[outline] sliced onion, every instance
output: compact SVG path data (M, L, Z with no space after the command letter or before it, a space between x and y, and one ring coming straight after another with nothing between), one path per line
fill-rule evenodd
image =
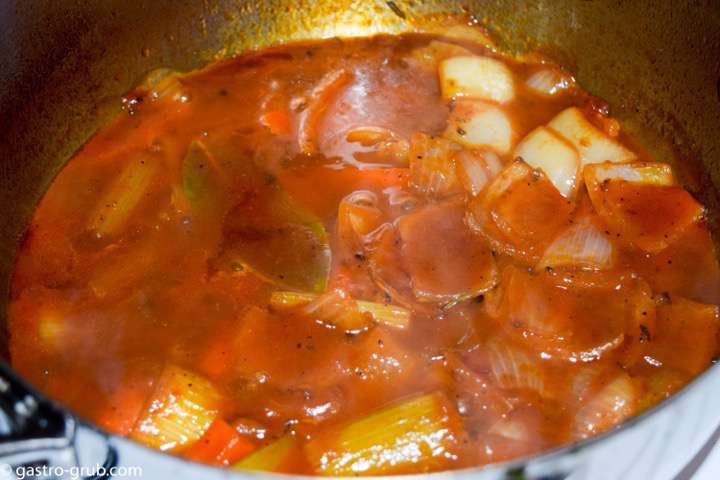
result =
M473 196L477 196L501 170L502 166L500 159L495 153L489 150L470 150L464 149L456 152L455 159L458 177L468 193Z
M653 185L667 186L675 184L672 169L670 165L662 163L657 163L643 162L617 165L607 163L594 165L585 170L584 174L589 183L595 183L599 184L606 181L617 180Z
M611 268L614 263L613 255L614 251L613 246L604 230L598 227L591 218L585 218L570 227L558 236L546 250L537 268L572 266L588 269L599 270Z
M505 64L492 58L479 56L456 56L442 61L439 67L439 73L442 93L444 98L449 99L457 97L466 97L489 100L500 103L506 103L514 98L514 85L513 74Z
M585 168L584 176L590 198L595 209L609 229L619 240L633 245L646 252L657 253L679 239L688 228L703 217L704 209L685 189L674 184L671 168L667 165L658 163L638 163L616 166L605 164L591 165Z
M588 400L578 411L575 418L575 429L578 436L584 438L610 429L618 425L625 419L634 414L638 400L638 391L631 378L626 374L622 373L616 377L592 396Z
M493 377L499 386L506 389L524 389L534 391L542 396L546 396L544 376L539 366L539 361L530 357L527 353L515 346L494 338L485 345L489 354L491 372Z
M435 197L440 198L463 192L462 186L457 178L454 157L454 152L459 149L454 143L439 137L433 137L419 133L414 135L411 142L410 159L411 185L419 192Z
M575 82L574 78L568 73L556 68L543 68L533 73L526 81L527 86L536 93L547 96L553 96L574 86Z
M327 109L331 101L338 93L343 88L353 79L353 74L345 70L341 69L329 73L323 77L319 83L314 89L310 97L308 105L301 117L298 132L298 144L301 152L308 155L318 153L317 136L317 131L318 125L323 115Z
M428 45L414 49L411 53L411 57L419 62L429 68L436 69L438 65L441 61L451 57L460 56L471 56L472 52L458 45L441 41L433 40Z
M575 148L545 127L539 127L525 137L515 150L514 157L520 157L531 167L541 169L564 197L572 198L577 190L580 164L578 154Z
M357 302L353 299L342 289L333 289L319 296L303 307L302 311L323 324L337 327L342 329L348 334L357 334L369 328L373 324L372 316L367 313L363 313L359 308Z
M448 119L448 125L444 135L455 142L471 147L488 147L503 155L511 150L514 133L512 125L508 116L499 108L481 101L469 99L458 99Z
M495 250L511 256L532 266L536 265L545 249L552 240L570 221L574 204L563 197L541 171L532 169L519 158L502 171L484 191L483 194L470 201L468 208L467 222L475 231L486 239Z
M634 153L607 135L590 123L580 110L574 106L563 111L550 121L547 126L569 141L579 152L582 166L595 163L608 162L618 163L632 161L637 157Z

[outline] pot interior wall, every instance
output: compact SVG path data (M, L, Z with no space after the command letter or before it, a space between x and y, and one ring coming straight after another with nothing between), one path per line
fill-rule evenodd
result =
M34 207L55 174L79 146L120 107L120 98L146 71L163 66L185 71L250 48L308 38L406 31L416 27L420 19L440 12L471 14L500 40L502 46L515 52L539 47L573 70L584 88L610 101L614 114L621 118L643 146L664 160L678 153L684 182L713 211L717 211L716 187L720 185L720 39L720 3L710 0L681 5L677 2L557 0L475 0L461 3L450 0L391 1L327 0L273 0L262 2L207 0L202 2L161 0L146 2L107 1L97 2L56 2L49 0L13 0L0 4L0 127L3 133L0 143L0 323L6 309L9 280L15 252Z

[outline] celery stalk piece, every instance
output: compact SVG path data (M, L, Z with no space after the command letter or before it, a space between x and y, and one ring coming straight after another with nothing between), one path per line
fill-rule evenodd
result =
M327 476L380 475L437 469L445 466L455 458L456 432L459 421L451 412L443 395L437 392L410 399L380 410L335 431L320 435L306 444L306 456L317 474Z
M87 225L89 231L94 232L98 237L102 237L118 233L125 225L133 211L141 201L159 167L159 162L147 152L142 152L130 161L116 179L112 182L99 201L91 214Z
M233 470L267 471L268 472L277 471L289 457L297 444L295 437L287 435L256 451L251 454L232 466Z
M130 436L134 440L147 446L165 451L174 452L199 439L218 416L221 398L211 383L204 378L196 374L175 366L167 366L161 375L147 403L146 411L137 421Z
M407 328L409 326L411 314L409 310L398 306L392 305L358 300L356 302L360 312L371 314L376 322L401 329ZM315 300L318 296L317 294L285 291L276 291L271 294L270 305L273 309L280 310L303 306Z

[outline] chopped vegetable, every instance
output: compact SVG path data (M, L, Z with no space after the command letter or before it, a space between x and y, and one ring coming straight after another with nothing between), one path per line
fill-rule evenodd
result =
M232 266L237 265L250 270L262 279L284 288L320 292L324 291L329 273L331 253L325 228L317 218L307 212L278 186L249 194L227 214L223 228L224 241L221 247L220 262Z
M311 94L308 105L300 118L300 122L298 132L298 141L301 152L308 155L319 153L319 148L317 142L318 128L319 122L333 99L353 78L353 74L345 70L337 70L325 75L314 89Z
M486 189L483 194L470 201L467 219L472 229L486 239L494 249L534 266L540 259L546 247L564 227L570 224L574 203L563 197L542 172L531 169L524 161L516 160L502 171Z
M398 328L408 328L411 316L409 311L401 307L385 304L364 301L356 301L358 310L363 313L368 313L379 323ZM306 305L314 301L318 298L318 294L277 291L272 293L270 301L271 307L279 310Z
M467 97L504 103L514 99L514 83L512 73L504 63L489 57L473 56L455 56L441 62L439 68L440 83L443 97L449 99L456 97Z
M578 267L583 269L602 270L611 268L614 264L614 249L608 234L593 219L588 217L575 223L560 234L546 249L540 262L538 268Z
M634 414L638 400L638 389L630 377L626 374L622 373L589 398L576 414L575 423L576 433L581 439L610 429L618 425L628 417Z
M512 125L506 113L492 105L481 101L469 99L457 99L448 119L448 125L444 135L452 141L471 147L488 147L500 154L506 154L511 150L514 133Z
M175 366L168 366L161 375L148 402L147 411L139 419L130 436L134 440L151 447L165 451L174 452L189 444L199 440L217 417L221 397L210 382L198 375Z
M498 278L495 261L490 248L478 241L464 221L465 212L463 203L453 201L434 205L427 205L399 219L397 225L401 243L401 265L410 276L413 291L416 298L422 301L453 303L471 298L489 290L496 285Z
M453 143L445 139L418 133L412 137L410 149L410 162L411 184L416 190L427 195L441 198L462 192L462 187L457 178L453 156L454 152L459 148Z
M540 362L536 359L531 358L527 353L505 341L494 339L487 343L486 347L490 357L490 363L492 376L499 386L506 389L524 389L536 392L542 396L546 396L547 392L543 373L540 367Z
M530 75L526 82L527 86L534 92L546 96L555 96L566 90L573 88L575 83L574 78L566 71L556 68L551 68L543 67Z
M410 145L405 139L400 137L394 132L386 128L374 126L362 126L351 129L346 135L346 140L351 143L358 143L364 147L373 147L374 150L367 152L355 152L354 154L358 159L371 161L375 163L382 162L386 162L394 166L407 166Z
M383 409L343 427L337 432L332 432L316 437L306 445L306 453L317 474L327 476L384 475L410 471L437 469L447 465L455 456L457 430L459 423L443 396L439 392L413 398Z
M675 185L674 177L671 166L663 163L635 163L623 164L602 163L594 165L585 171L585 176L592 181L592 186L615 180L621 180L635 183L662 186L670 186Z
M211 465L222 466L226 466L234 464L254 451L255 447L250 441L239 435L237 431L228 424L223 419L216 419L201 438L200 438L187 449L183 452L183 456L187 459Z
M235 470L241 470L272 472L279 472L283 470L283 465L291 458L293 451L297 449L297 439L291 435L287 435L258 450L231 467Z
M533 274L524 269L507 266L500 281L503 288L499 311L493 315L504 320L502 324L506 334L522 345L527 345L537 352L572 363L597 361L622 347L623 359L628 365L638 360L641 342L642 326L652 333L654 313L649 287L641 280L616 278L605 285L573 285L573 295L567 295L568 289L564 276L545 271Z
M487 150L470 150L464 149L455 153L455 159L457 171L457 175L467 192L474 196L478 196L485 187L502 169L502 164L499 158L493 151Z
M141 152L132 158L119 175L105 191L89 217L87 229L99 237L115 235L125 226L134 210L141 202L159 168L159 160L147 152Z
M683 188L670 184L672 180L671 170L664 164L625 164L614 168L604 164L588 166L584 173L589 195L596 210L617 237L625 242L634 244L644 251L653 253L662 250L679 238L688 227L703 216L703 207Z
M573 198L579 184L580 165L579 156L575 148L550 130L543 127L538 127L522 140L515 150L514 157L520 157L531 167L542 170L548 178L563 196L567 198Z
M371 316L364 314L358 307L357 302L353 299L342 289L333 289L314 298L306 305L301 308L303 312L325 324L332 325L344 330L346 334L356 334L366 330L372 325L372 321Z
M668 301L663 301L657 306L656 333L649 339L649 355L660 362L665 367L694 376L705 370L711 363L718 352L718 335L720 331L720 307L696 302L671 294Z
M612 162L616 163L632 161L636 158L635 154L605 134L588 121L581 111L574 106L563 111L550 121L547 126L569 141L578 151L580 155L580 162L583 167L590 164L606 162Z
M343 244L355 252L361 251L366 237L380 226L383 217L383 213L378 207L378 200L376 195L369 191L362 190L354 192L343 199L340 203L338 210L337 233Z
M454 44L436 40L432 40L428 45L414 49L411 54L412 58L429 68L435 69L441 61L451 57L462 56L471 56L472 52L461 46Z

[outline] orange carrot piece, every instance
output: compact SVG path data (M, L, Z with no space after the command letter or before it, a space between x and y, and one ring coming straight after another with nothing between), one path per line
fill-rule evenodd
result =
M275 110L264 113L260 118L260 123L264 126L270 129L271 133L275 135L288 135L290 132L290 118L287 112L282 110Z
M190 460L211 465L226 466L233 464L237 462L255 450L255 446L250 441L243 437L225 421L221 419L216 419L204 435L188 448L184 453L184 457Z

